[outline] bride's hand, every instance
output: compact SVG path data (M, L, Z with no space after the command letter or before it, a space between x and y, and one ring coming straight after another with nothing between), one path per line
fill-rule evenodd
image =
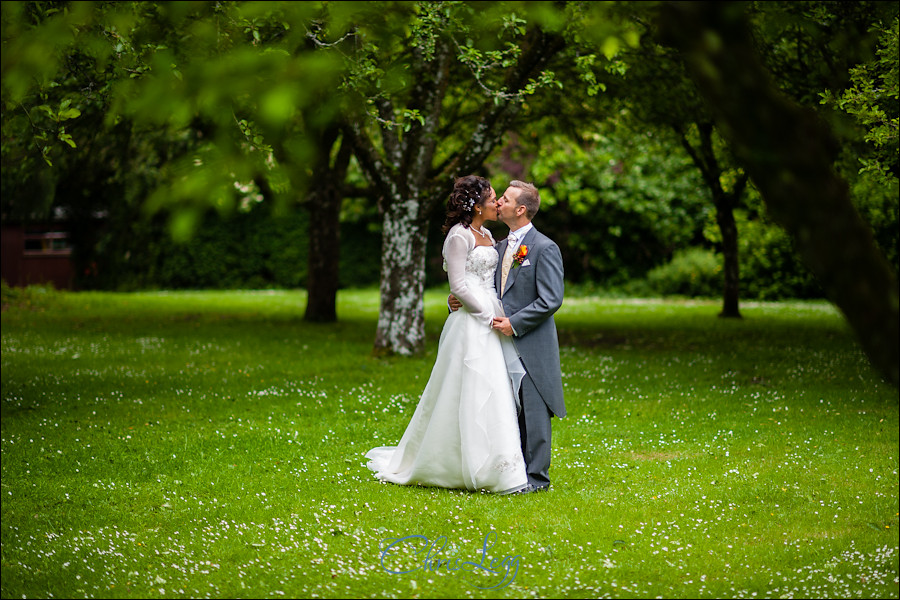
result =
M448 305L451 311L455 312L462 307L462 303L451 293L448 298Z

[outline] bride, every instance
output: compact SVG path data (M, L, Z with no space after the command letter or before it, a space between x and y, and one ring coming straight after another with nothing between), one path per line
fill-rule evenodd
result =
M406 485L423 485L499 493L514 493L526 487L527 479L517 421L516 392L524 372L511 339L492 329L492 318L503 314L493 282L498 258L491 233L482 225L497 218L496 193L485 178L467 175L457 180L448 202L443 256L452 294L462 301L464 310L455 311L448 316L441 334L435 364L411 421L397 446L374 448L367 453L368 467L383 481Z

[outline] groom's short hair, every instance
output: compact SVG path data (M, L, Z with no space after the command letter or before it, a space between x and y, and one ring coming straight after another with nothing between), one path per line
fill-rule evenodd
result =
M540 198L538 189L532 184L516 180L512 180L508 185L521 190L517 200L518 204L525 206L527 219L532 220L537 213L540 207Z

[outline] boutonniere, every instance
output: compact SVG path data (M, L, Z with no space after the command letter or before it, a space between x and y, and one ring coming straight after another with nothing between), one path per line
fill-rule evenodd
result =
M525 245L520 245L516 253L514 254L513 259L515 262L514 267L522 264L526 258L528 253L528 247Z

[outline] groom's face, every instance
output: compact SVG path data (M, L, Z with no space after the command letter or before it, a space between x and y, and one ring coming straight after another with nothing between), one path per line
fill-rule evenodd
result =
M517 215L518 202L517 200L522 191L518 188L508 187L504 193L497 201L498 219L505 223L516 221Z

